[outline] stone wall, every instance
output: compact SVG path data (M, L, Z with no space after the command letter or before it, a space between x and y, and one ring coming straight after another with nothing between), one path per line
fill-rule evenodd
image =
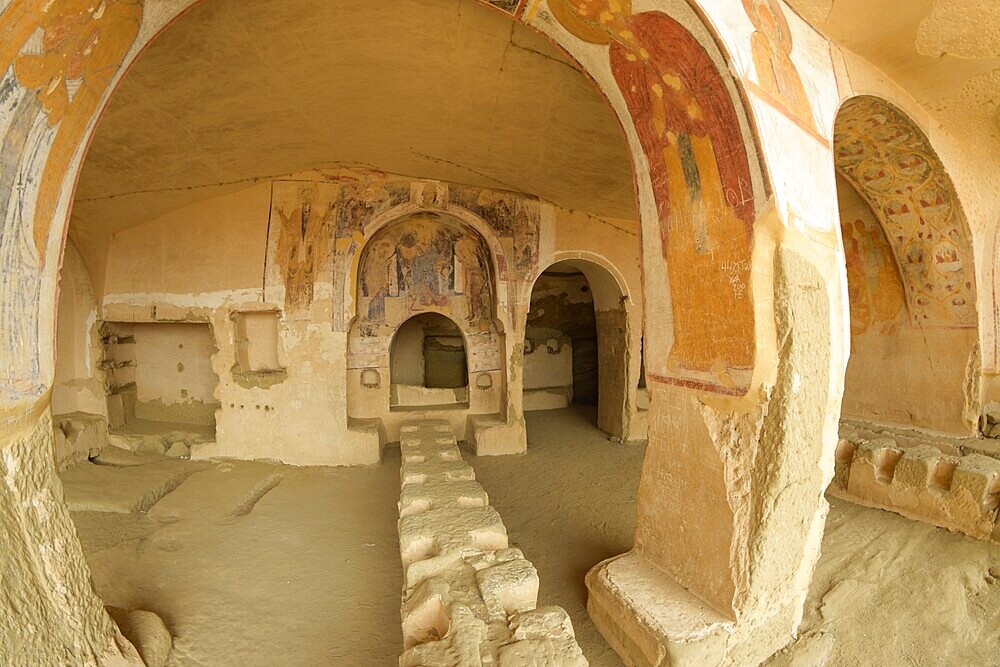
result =
M196 323L210 326L216 351L209 355L211 373L218 377L215 445L195 447L194 457L270 458L298 464L349 464L376 461L382 441L397 439L401 417L391 412L389 350L395 330L412 314L437 311L457 321L462 332L468 361L468 408L448 415L459 438L472 437L466 417L479 414L522 433L523 319L535 276L564 253L588 254L624 272L632 318L642 311L634 223L606 220L565 211L534 199L432 181L421 181L359 170L341 170L272 181L192 205L116 234L105 250L91 255L106 258L97 295L100 319L123 323ZM417 266L423 235L441 222L456 236L434 266ZM625 400L637 380L638 364L627 360L614 414L637 410ZM383 251L395 221L413 219L414 228L394 239L391 253L375 262L364 259ZM623 345L629 350L638 347L639 328L633 327ZM268 362L256 369L248 367L250 352ZM449 292L424 289L431 279ZM178 377L175 359L166 370ZM411 284L411 274L425 277ZM317 423L325 435L317 439Z

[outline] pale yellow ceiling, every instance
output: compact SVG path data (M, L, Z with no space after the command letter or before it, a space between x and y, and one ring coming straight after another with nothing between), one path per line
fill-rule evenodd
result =
M247 179L292 173L337 163L365 165L396 173L531 193L563 206L620 218L635 218L631 168L622 133L612 111L581 72L543 37L497 12L466 0L207 0L157 39L126 76L103 118L85 162L74 208L74 233L91 241L194 201L246 186Z
M881 69L946 124L961 127L980 136L982 140L996 142L1000 137L1000 0L788 0L789 4L806 20L837 43L861 56Z

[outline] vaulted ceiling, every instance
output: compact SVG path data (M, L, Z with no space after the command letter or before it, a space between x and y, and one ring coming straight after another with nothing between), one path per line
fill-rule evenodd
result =
M294 0L212 0L202 3L162 34L126 75L102 119L85 162L74 207L74 230L90 238L100 237L197 200L247 186L248 179L293 173L336 164L361 165L397 173L531 193L563 206L620 218L635 218L631 164L618 121L599 93L573 62L534 31L470 0Z
M789 4L804 18L828 37L874 64L907 90L914 98L938 117L942 123L977 137L988 145L981 148L995 152L1000 149L1000 4L997 0L788 0Z

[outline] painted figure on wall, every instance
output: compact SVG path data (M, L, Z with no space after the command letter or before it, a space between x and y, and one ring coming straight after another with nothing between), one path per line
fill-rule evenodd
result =
M0 148L0 272L6 284L4 293L12 296L0 302L0 339L10 352L2 372L18 386L30 392L39 380L38 345L38 307L48 244L66 174L107 89L136 38L143 13L143 0L109 0L99 3L76 0L12 0L0 12L0 97L4 97L5 131ZM42 159L46 165L39 179L31 176L33 164Z
M755 215L749 163L732 98L714 63L700 43L681 25L665 14L654 12L632 14L629 0L551 0L548 7L569 32L591 43L608 44L611 68L631 115L648 161L659 218L662 249L670 281L674 339L667 363L667 381L728 393L742 393L746 390L755 351L753 309L749 291L752 227Z
M852 336L862 335L877 323L885 323L884 333L891 330L904 307L905 299L902 281L891 249L878 223L856 219L852 221L846 219L841 222L845 250Z
M858 97L845 102L837 118L834 136L835 167L871 207L885 231L886 238L896 257L904 286L911 321L914 325L954 328L975 327L977 322L972 246L965 217L950 179L923 133L907 118L884 101L873 97Z
M776 0L743 0L744 7L756 30L751 36L751 46L758 84L779 103L810 130L815 130L815 123L811 107L801 78L792 58L792 33L784 13Z
M379 181L370 181L342 186L337 208L336 229L337 238L349 237L356 232L363 232L364 225L377 215L409 200L410 192L408 183L387 183Z
M280 223L277 251L277 258L285 288L285 309L288 314L308 309L313 300L315 282L319 271L327 257L328 240L331 233L329 221L330 209L315 207L316 192L314 187L304 187L300 189L298 206L288 214L283 207L276 205L274 210Z
M417 214L393 224L380 232L366 246L359 268L358 310L362 334L370 337L392 331L398 320L419 312L438 311L465 322L467 331L484 331L489 329L492 319L492 273L487 245L479 236L458 222L447 220L436 214Z
M450 189L449 195L452 202L467 209L481 218L502 238L511 238L513 269L522 277L532 271L537 265L540 221L540 215L537 201L510 193L456 186Z

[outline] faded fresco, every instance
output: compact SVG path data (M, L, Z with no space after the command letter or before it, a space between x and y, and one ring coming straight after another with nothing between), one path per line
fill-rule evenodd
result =
M910 315L915 325L960 328L977 326L972 248L966 220L949 177L921 131L906 117L887 103L875 97L858 97L846 102L837 118L834 149L836 168L868 203L883 226L900 268Z
M904 309L905 298L902 280L891 249L878 223L873 220L846 219L842 219L842 231L845 249L852 336L862 335L876 325L881 325L881 333L890 333Z
M381 180L375 181L369 180L342 186L337 204L336 225L336 238L347 238L356 233L363 233L365 224L378 215L408 201L410 196L410 182L386 182Z
M331 234L331 226L337 210L332 202L316 200L320 194L316 185L302 185L290 203L279 201L273 207L273 219L279 224L276 256L285 289L284 307L286 314L293 314L308 309L312 302L317 274L328 258L328 246Z
M358 303L358 318L361 336L390 335L400 323L414 314L429 311L443 312L459 322L465 331L487 331L491 327L493 308L493 291L489 249L479 235L459 223L432 213L411 216L380 231L365 247L359 268Z
M763 93L774 105L784 109L789 116L800 123L807 130L815 132L815 122L811 106L799 73L792 59L792 33L787 20L777 0L742 0L746 12L755 29L751 36L751 47L757 83Z
M755 214L749 163L733 101L716 66L701 44L681 25L665 14L654 12L633 14L628 0L551 0L548 7L570 33L590 43L608 44L611 68L629 110L648 161L659 216L662 252L670 280L674 340L663 381L729 394L745 394L753 364L755 337L752 302L749 290L752 230Z
M459 186L452 186L449 190L449 198L452 203L462 206L487 222L499 237L510 240L511 247L512 279L523 279L533 272L538 262L540 214L537 200L526 196L503 192Z
M38 304L47 244L64 178L103 95L137 36L143 9L142 0L109 0L99 3L70 0L33 1L13 0L0 15L0 103L9 119L0 149L0 269L7 297L0 304L0 338L10 351L4 373L26 391L38 380ZM34 171L43 159L45 165L39 177ZM18 86L30 91L24 95L17 95Z
M458 206L479 218L494 232L504 252L496 257L496 280L524 280L538 268L540 212L538 201L532 197L430 181L417 181L368 172L324 176L326 181L278 180L273 184L269 240L268 286L284 286L284 308L288 315L307 312L314 300L318 281L332 285L333 329L346 331L345 305L354 286L352 263L363 247L367 258L375 251L387 261L402 261L397 278L367 285L373 325L377 328L377 313L399 307L392 290L406 293L405 312L418 312L422 308L443 308L456 294L469 301L472 313L493 312L492 289L470 268L481 264L490 268L484 276L494 273L486 243L480 236L445 212ZM391 251L382 232L369 240L370 226L378 217L406 203L410 222L419 232L397 240L404 245ZM453 294L442 287L427 286L428 270L446 278L448 284L461 290ZM473 331L485 318L477 315L467 322ZM387 274L387 263L370 269L376 274ZM435 238L424 237L429 228L441 229ZM356 315L366 315L357 300ZM359 275L368 275L366 267L359 267ZM357 295L360 300L366 295L363 288ZM411 273L418 280L410 285ZM414 209L425 211L414 217ZM425 251L433 257L420 257Z

